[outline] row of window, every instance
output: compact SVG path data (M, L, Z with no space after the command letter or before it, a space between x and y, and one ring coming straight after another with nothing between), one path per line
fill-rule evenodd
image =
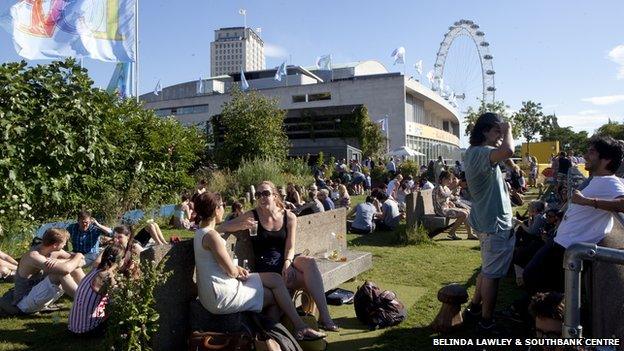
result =
M406 142L407 146L414 150L425 154L425 156L415 156L417 164L427 164L429 160L434 160L441 156L446 160L461 160L461 152L460 148L452 144L430 139L408 135L406 137Z
M209 107L208 103L203 105L183 106L182 107L170 108L155 110L156 115L163 117L167 116L176 115L183 115L190 114L205 113L209 112Z
M326 100L331 100L331 93L329 92L326 92L322 93L307 94L297 95L293 95L292 98L292 102L295 103L308 102Z

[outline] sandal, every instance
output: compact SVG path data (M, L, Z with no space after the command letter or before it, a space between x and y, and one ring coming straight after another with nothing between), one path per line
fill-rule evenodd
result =
M313 341L325 338L326 334L319 332L316 331L308 327L300 329L296 332L294 336L297 341Z
M340 330L340 328L335 324L327 325L319 321L318 324L319 329L330 332L339 332Z

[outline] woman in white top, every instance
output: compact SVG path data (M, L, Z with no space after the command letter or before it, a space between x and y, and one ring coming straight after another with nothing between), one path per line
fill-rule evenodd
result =
M194 250L199 300L203 307L213 314L227 314L245 311L252 311L259 312L266 308L266 312L273 316L279 315L278 306L291 319L296 329L295 336L296 340L313 340L325 337L325 334L316 331L308 327L297 314L288 292L280 275L276 273L251 273L239 266L235 266L227 251L225 241L215 229L216 223L221 221L224 211L224 206L219 194L205 192L197 197L195 204L196 222L199 226L194 238Z

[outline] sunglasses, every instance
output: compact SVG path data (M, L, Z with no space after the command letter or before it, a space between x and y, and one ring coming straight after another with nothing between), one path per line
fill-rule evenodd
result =
M262 191L256 191L255 194L255 198L258 199L262 197L269 197L273 194L272 193L270 190L266 190Z

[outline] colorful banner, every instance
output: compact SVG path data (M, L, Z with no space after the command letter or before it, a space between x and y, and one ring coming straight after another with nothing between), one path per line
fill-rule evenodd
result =
M89 57L97 60L113 62L130 62L135 60L135 10L136 0L19 0L5 13L0 16L0 24L12 35L16 51L21 56L28 59L56 59L70 56L77 57Z

